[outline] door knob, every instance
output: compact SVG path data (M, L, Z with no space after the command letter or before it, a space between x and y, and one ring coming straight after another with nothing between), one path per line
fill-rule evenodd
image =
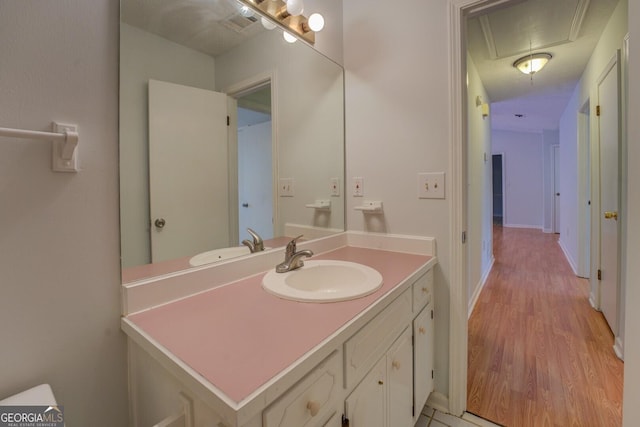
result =
M556 192L556 196L560 196L560 195L559 191L557 194Z
M604 218L607 219L613 219L617 220L618 214L617 212L613 211L607 211L605 212L604 213Z
M160 229L164 228L164 227L166 224L166 222L164 218L159 218L154 221L155 228L156 227Z

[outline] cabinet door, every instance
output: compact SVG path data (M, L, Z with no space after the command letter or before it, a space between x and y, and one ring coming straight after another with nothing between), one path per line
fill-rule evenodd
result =
M416 416L419 415L430 394L433 389L434 382L432 377L433 361L433 347L434 331L432 315L432 304L426 306L414 320L413 324L414 342L414 404Z
M386 403L386 358L383 357L364 378L360 384L354 389L345 402L345 415L350 420L349 427L385 427L387 414Z
M388 402L388 407L389 419L388 426L413 426L413 358L411 338L412 338L412 331L408 326L405 330L388 351L387 356Z

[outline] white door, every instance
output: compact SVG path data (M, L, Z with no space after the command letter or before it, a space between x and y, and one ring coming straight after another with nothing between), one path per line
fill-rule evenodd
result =
M553 190L554 194L553 215L553 233L560 233L560 177L559 146L555 145L553 148Z
M272 125L271 121L243 127L238 129L238 170L239 212L239 231L240 241L248 237L246 229L250 228L257 232L263 239L273 238L273 227L272 154Z
M188 256L211 249L229 246L229 235L227 121L227 98L225 94L176 84L149 80L149 165L150 187L151 243L152 262L156 262Z
M412 330L408 327L392 346L388 352L387 359L388 397L389 407L388 411L389 415L389 421L388 426L413 426L413 358L411 338L412 338Z
M345 415L349 419L349 427L386 427L387 408L386 401L386 358L382 357L381 359L354 390L345 401Z
M601 276L600 287L601 309L614 335L618 333L618 307L619 271L618 263L619 229L617 217L619 209L619 122L618 60L603 74L598 84L598 104L600 112L598 117L599 129L600 172L600 256Z
M415 407L414 421L416 421L432 390L434 381L432 377L434 346L434 329L431 305L427 305L413 321L414 347L414 409Z

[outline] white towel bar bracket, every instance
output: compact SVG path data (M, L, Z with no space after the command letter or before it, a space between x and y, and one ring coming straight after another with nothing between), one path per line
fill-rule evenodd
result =
M76 125L53 123L54 132L65 135L64 140L58 140L53 142L52 169L56 172L78 172L78 151L77 147L79 138Z
M52 141L52 169L56 172L78 172L78 152L77 148L79 136L77 130L77 125L68 124L64 124L53 122L53 132L32 131L19 129L3 128L0 127L0 136L16 138L46 140Z

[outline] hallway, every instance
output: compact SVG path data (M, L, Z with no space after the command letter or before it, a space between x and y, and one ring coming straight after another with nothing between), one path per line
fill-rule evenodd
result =
M494 227L494 247L495 263L469 321L467 411L508 427L526 426L589 427L620 426L622 421L622 398L623 364L613 353L613 336L601 313L592 309L588 301L588 281L575 276L557 243L558 235L545 234L541 230Z

